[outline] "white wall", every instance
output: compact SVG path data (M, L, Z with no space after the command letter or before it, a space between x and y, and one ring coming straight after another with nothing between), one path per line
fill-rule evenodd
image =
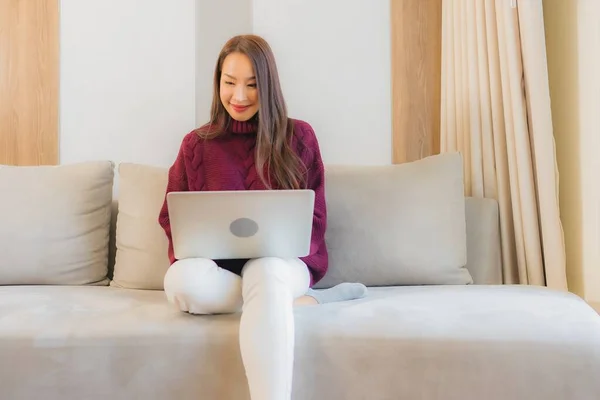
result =
M212 101L213 79L215 65L219 52L227 40L235 35L252 33L252 0L219 0L218 2L199 0L196 6L196 104L196 122L199 127L208 121Z
M313 126L319 139L325 162L331 164L391 164L391 90L390 67L390 25L389 0L303 0L254 0L254 32L264 37L272 46L278 65L284 93L291 117L305 120Z
M391 158L390 56L389 0L332 0L325 2L314 0L221 0L217 2L197 0L61 0L61 137L60 148L61 164L92 159L136 162L166 166L172 163L183 135L207 120L211 102L213 69L219 50L227 39L235 34L253 32L263 36L272 44L278 63L284 91L291 116L309 121L316 130L326 163L361 164L390 164Z
M566 246L569 289L593 303L600 304L600 180L595 176L600 170L599 154L600 148L600 63L600 0L543 0L554 131L557 147L557 154L560 179L560 206Z
M61 0L60 41L61 45L60 104L60 160L62 164L91 159L106 159L146 163L166 166L172 163L183 135L195 127L195 0Z

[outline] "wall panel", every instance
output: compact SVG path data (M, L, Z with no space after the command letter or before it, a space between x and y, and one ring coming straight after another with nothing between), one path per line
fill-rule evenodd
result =
M442 0L391 0L391 32L392 96L393 164L414 161L439 152L440 142L441 51L442 7Z
M17 165L45 165L58 163L58 128L59 78L59 41L58 37L59 15L59 7L58 0L0 0L0 164Z

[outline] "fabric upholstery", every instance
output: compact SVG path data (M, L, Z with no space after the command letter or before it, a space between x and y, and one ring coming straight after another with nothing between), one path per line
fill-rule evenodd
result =
M168 256L168 241L164 231L157 221L165 197L167 182L167 169L158 167L128 163L120 163L118 167L119 181L119 197L116 230L116 254L113 278L111 285L125 288L162 290L164 276L170 264Z
M108 284L107 273L108 246L114 173L112 161L98 161L56 166L0 166L0 285L35 284L83 285L88 284L104 285Z
M498 209L498 204L494 199L467 197L465 200L467 232L467 268L471 275L475 284L502 284L502 274L500 248ZM111 235L109 265L109 273L111 277L114 264L114 256L116 252L115 242L118 201L113 202L113 223L111 227ZM159 261L155 269L162 272L153 278L156 283L162 275L163 263ZM116 282L110 282L114 286L121 286ZM129 265L134 265L135 260ZM144 274L143 270L138 274ZM150 267L149 272L154 269Z
M473 278L474 284L503 284L499 215L498 204L494 199L482 198L466 197L467 249L467 268Z
M468 284L474 282L467 267L465 200L463 190L462 160L459 154L449 153L398 166L358 167L331 166L326 168L326 195L328 211L327 243L329 248L330 266L327 275L316 287L328 287L344 281L358 281L370 286L414 284ZM167 169L138 164L122 163L119 167L119 210L116 235L117 249L113 285L127 288L150 289L163 289L162 281L169 264L167 252L168 243L165 235L157 220L164 197L167 181Z
M295 400L333 399L356 400L385 400L389 399L450 400L480 399L493 400L535 400L596 399L600 388L600 317L585 303L574 295L536 287L514 286L449 285L384 288L372 288L366 299L296 309L296 355L293 392ZM0 398L61 400L66 398L91 400L168 399L190 399L248 400L248 392L238 344L239 315L197 316L182 313L168 303L163 292L123 289L111 287L0 286L0 352L2 360L11 360L0 369Z
M320 288L329 287L342 282L361 282L368 286L380 286L434 284L472 284L472 278L465 266L467 262L465 204L461 155L454 153L447 153L404 164L387 166L330 166L326 168L328 216L327 240L330 258L329 271L323 280L315 286Z

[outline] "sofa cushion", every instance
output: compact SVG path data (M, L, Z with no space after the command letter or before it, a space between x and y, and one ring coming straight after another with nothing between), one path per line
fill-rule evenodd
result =
M498 203L495 199L485 198L465 197L466 202L467 242L467 263L466 267L469 271L475 284L502 284L503 280L499 212Z
M158 216L165 197L168 170L164 168L130 163L120 163L118 167L119 181L119 196L116 235L116 255L113 279L110 285L124 288L162 290L164 275L170 264L168 256L168 241L164 231L158 222Z
M70 285L107 284L108 246L114 171L110 161L99 161L57 166L0 166L0 285L39 284Z
M373 288L366 299L295 309L296 335L293 398L297 400L330 399L444 399L531 400L597 399L600 388L600 317L584 302L574 295L536 287L454 285ZM110 287L0 287L0 355L10 361L10 368L0 368L0 399L21 399L249 399L246 380L239 350L239 315L195 316L180 312L166 301L164 292L121 289Z
M447 153L404 164L384 166L327 166L326 189L328 224L326 236L330 259L330 267L324 279L316 284L318 288L329 287L342 282L361 282L369 286L415 285L428 284L469 284L473 282L469 271L465 268L467 256L466 241L466 225L462 159L458 153Z
M327 239L331 266L326 276L315 287L323 288L347 281L358 281L371 286L422 284L469 284L474 282L466 266L466 218L461 155L457 153L447 153L410 163L390 166L327 166L326 171L326 196L328 211ZM170 264L167 256L168 242L157 218L165 197L168 169L132 163L120 163L119 168L119 209L116 234L116 260L112 285L127 288L163 290L164 275Z

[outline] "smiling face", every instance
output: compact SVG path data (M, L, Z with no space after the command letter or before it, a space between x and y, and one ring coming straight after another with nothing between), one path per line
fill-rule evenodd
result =
M298 189L306 187L306 170L300 158L292 146L293 129L288 116L286 103L283 96L274 55L270 46L264 39L256 35L237 35L228 40L221 50L215 64L213 79L212 98L209 123L197 130L198 135L209 140L228 134L231 120L243 122L259 116L256 132L255 167L260 179L267 188L276 187L280 189Z
M250 59L244 54L236 52L230 54L224 59L221 70L220 85L220 98L224 107L233 119L239 121L246 121L252 118L258 111L259 105L257 85L255 73Z

